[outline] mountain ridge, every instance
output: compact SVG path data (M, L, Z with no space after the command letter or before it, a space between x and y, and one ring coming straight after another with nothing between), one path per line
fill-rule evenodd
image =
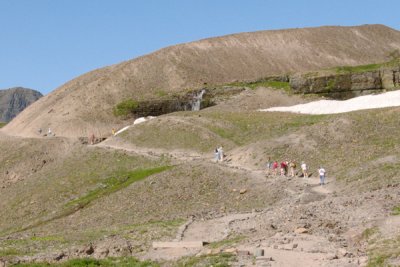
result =
M11 135L34 136L36 129L52 127L58 135L71 137L86 136L93 132L98 135L109 135L112 129L124 126L127 122L113 116L111 111L116 104L127 99L145 99L155 96L159 93L173 93L204 86L228 83L237 80L249 80L272 75L294 72L298 72L344 65L351 65L384 62L392 51L400 50L400 32L382 25L364 25L351 27L327 26L315 28L310 28L264 31L234 34L218 37L209 38L164 48L149 54L89 72L70 81L60 87L24 112L21 116L5 127L3 131Z
M0 90L0 122L9 122L28 106L43 96L41 93L35 90L21 87L12 87L14 88L4 89Z

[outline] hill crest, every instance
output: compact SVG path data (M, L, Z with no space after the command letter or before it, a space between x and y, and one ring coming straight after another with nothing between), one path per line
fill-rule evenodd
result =
M129 98L138 99L145 99L165 93L177 92L192 88L200 88L205 84L212 85L228 83L237 80L252 80L271 75L313 70L337 66L366 64L385 61L390 53L400 49L400 32L382 25L365 25L352 27L323 26L325 27L264 31L226 35L168 47L147 55L89 72L65 84L30 107L2 130L10 135L34 136L37 129L51 127L57 135L73 137L86 136L93 132L97 135L108 135L112 128L118 128L128 123L113 116L112 109L118 103Z

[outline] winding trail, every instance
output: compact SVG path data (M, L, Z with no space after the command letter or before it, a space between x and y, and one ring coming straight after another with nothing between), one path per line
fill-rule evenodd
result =
M306 204L313 201L323 200L333 192L335 187L334 179L330 177L329 184L320 187L318 178L310 178L306 179L295 177L285 190L289 197L285 201L273 207L269 207L262 210L245 213L224 214L220 217L207 220L199 220L192 217L180 228L174 241L202 241L208 243L213 243L231 239L247 235L251 237L245 242L240 242L228 246L231 251L248 251L252 253L258 249L263 249L266 256L260 256L256 258L256 266L291 266L295 265L302 266L343 266L343 261L338 261L333 265L331 264L338 246L332 245L325 236L310 234L301 234L294 232L268 231L262 236L252 234L258 228L266 226L268 221L275 216L281 216L287 206L302 205L302 201ZM116 138L112 138L94 146L96 147L122 150L145 156L156 158L167 155L176 162L213 161L212 155L207 156L191 151L176 150L170 151L158 149L138 147L131 144L127 144ZM176 260L185 256L218 253L221 249L212 249L207 246L202 248L178 248L150 249L140 258L154 260ZM228 155L226 162L219 163L218 166L234 172L246 172L252 178L254 186L260 183L273 182L275 183L281 179L291 179L274 176L266 176L265 171L252 169L248 166L243 166L236 162L232 162ZM250 265L254 259L240 256L237 266ZM318 248L322 245L328 249L324 251Z

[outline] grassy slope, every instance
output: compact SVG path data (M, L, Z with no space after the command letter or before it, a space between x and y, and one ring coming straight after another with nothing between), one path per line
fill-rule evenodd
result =
M51 139L43 141L36 140L24 141L22 145L20 140L7 140L7 145L3 143L3 147L7 152L8 157L2 159L1 178L3 182L8 176L3 173L22 173L25 178L7 186L0 194L0 230L1 236L12 234L15 238L1 241L0 255L25 254L24 249L28 243L35 246L38 251L51 245L62 245L73 241L77 236L70 237L65 234L74 225L58 225L58 232L38 234L36 239L33 234L24 239L19 238L19 232L24 229L28 232L35 233L31 228L44 227L66 216L76 213L81 209L92 204L97 199L125 189L137 180L143 179L151 174L163 171L165 167L157 168L159 166L166 166L169 162L153 161L140 157L128 155L120 152L106 151L99 149L87 149L82 146L75 146L62 157L56 152L61 148ZM45 144L41 142L48 142L49 147L55 146L55 149L50 149L44 153L47 163L42 167L32 172L37 167L33 164L29 174L13 161L34 162L35 157L39 157L38 150ZM83 219L78 216L76 223Z
M64 210L68 203L80 202L88 197L90 201L72 216L63 217L26 231L23 240L18 233L0 242L4 248L0 254L7 255L33 253L49 247L61 247L73 244L80 244L115 234L131 239L138 250L149 245L152 240L168 239L172 237L175 229L195 210L198 214L210 211L215 211L224 205L229 211L247 210L268 205L275 196L265 196L261 187L253 190L238 201L237 196L231 189L250 186L245 175L228 173L213 165L194 163L178 165L148 178L151 184L145 180L136 182L116 192L107 192L107 184L115 185L115 179L127 178L132 171L170 165L169 161L154 161L120 152L85 148L77 145L63 158L57 154L58 147L42 155L45 159L54 154L55 163L46 165L27 177L24 182L18 182L1 194L0 227L2 232L9 232L20 228ZM263 165L268 155L277 160L287 157L307 161L313 171L322 163L328 171L328 178L333 175L343 186L342 194L358 191L368 191L400 183L397 172L400 162L398 157L400 138L397 131L399 123L398 108L363 111L344 114L319 116L279 113L243 112L225 112L213 108L197 112L182 112L160 117L123 133L118 137L139 146L167 149L182 149L206 154L212 157L212 148L222 143L228 153L243 152L240 161ZM24 158L34 158L43 146L27 141L9 145L1 144L6 155L0 156L0 171L12 170ZM395 241L380 242L384 248L389 248L399 237L393 237ZM378 254L385 249L371 251L377 260L386 255ZM36 246L35 250L28 252L23 247ZM21 151L31 151L22 156ZM91 198L92 192L99 197ZM44 158L38 157L37 162Z
M360 189L378 188L387 184L399 182L395 175L400 160L396 156L399 150L400 137L397 132L399 121L397 108L364 111L333 115L307 115L283 113L243 112L223 112L216 110L205 110L198 113L176 113L172 116L159 118L142 125L124 133L120 137L139 146L163 148L167 149L174 148L196 151L200 153L212 153L212 148L219 144L225 146L227 153L231 150L259 144L263 144L253 149L256 155L269 155L274 159L279 159L287 157L306 160L314 168L318 168L318 164L324 164L338 179L347 183L357 182L362 180L372 182L379 172L383 171L386 179L378 180L374 183L366 183L360 184ZM385 161L387 156L394 156L391 160ZM292 140L294 135L300 138Z
M0 156L0 183L8 179L11 174L20 174L24 178L12 184L5 183L6 189L2 189L0 196L0 256L26 255L49 250L58 250L75 245L81 245L115 235L130 239L135 251L139 251L148 246L155 240L169 240L174 237L177 227L182 224L189 215L220 211L221 206L230 211L247 211L255 207L264 207L273 201L271 197L261 193L263 189L258 188L243 196L231 190L235 188L249 188L249 179L241 173L232 174L220 169L212 164L185 164L172 166L168 159L154 160L117 151L107 150L67 143L62 139L18 139L8 138L4 140L0 138L1 145L5 153ZM48 163L38 166L44 160Z
M398 114L400 108L388 108L384 109L361 111L343 114L317 116L282 113L222 112L213 109L205 110L199 113L183 113L173 114L193 126L180 128L178 133L193 137L185 142L175 143L174 135L164 135L158 130L164 127L171 127L174 120L170 120L166 126L163 118L135 129L135 139L129 131L122 137L129 141L141 146L153 146L152 136L158 136L157 147L169 148L171 144L182 149L210 152L215 144L223 144L228 154L232 151L244 152L240 162L252 162L259 166L265 163L268 155L277 160L288 158L293 158L299 161L305 159L314 173L321 163L328 171L328 178L334 176L342 187L341 194L354 194L354 192L366 192L391 186L399 186L400 180L398 173L400 166L400 137L398 133L398 127L400 120ZM390 239L384 238L377 234L369 243L370 266L377 266L384 263L388 258L400 256L399 242L400 236L394 236ZM397 214L399 207L393 207L393 214ZM203 136L211 136L204 140Z

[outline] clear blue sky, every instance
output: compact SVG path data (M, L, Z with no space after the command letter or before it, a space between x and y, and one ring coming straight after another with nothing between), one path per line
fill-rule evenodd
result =
M262 30L337 25L345 26L367 24L382 24L400 30L399 4L398 0L302 0L241 0L64 0L0 0L0 88L4 89L17 86L22 86L38 90L45 94L55 89L71 79L91 70L140 56L170 45L233 33Z

